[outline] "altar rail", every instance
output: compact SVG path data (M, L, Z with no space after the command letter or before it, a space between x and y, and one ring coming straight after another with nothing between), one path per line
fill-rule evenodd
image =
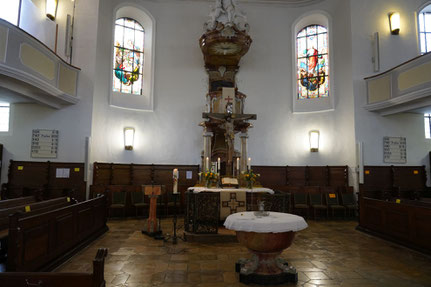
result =
M127 193L126 198L126 215L134 215L135 212L131 205L130 194L132 192L141 191L141 185L163 185L166 192L163 194L161 199L163 208L162 214L173 214L172 205L173 177L173 169L177 168L179 172L178 185L178 191L180 195L178 204L179 212L183 212L185 205L185 199L184 194L189 186L194 186L198 181L199 165L149 164L133 164L103 163L95 162L93 166L93 184L90 188L90 196L92 197L97 193L103 193L108 190L113 191L123 191Z
M399 198L414 199L421 197L424 193L426 189L426 179L427 181L425 166L364 166L364 183L360 185L360 191L364 197L379 199L389 199L393 197Z
M44 199L66 196L72 197L83 202L86 198L86 183L84 177L84 163L58 162L15 161L10 160L8 176L8 183L4 185L1 198L15 198L25 196L32 195L36 192L42 191ZM57 177L57 169L69 169L69 178Z

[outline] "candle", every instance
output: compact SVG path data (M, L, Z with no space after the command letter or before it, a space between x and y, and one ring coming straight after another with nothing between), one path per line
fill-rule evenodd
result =
M206 166L205 167L206 171L209 170L209 157L206 157Z
M238 157L236 160L236 166L237 172L239 170L240 160Z
M251 169L251 159L249 156L247 166L249 172Z
M218 157L217 164L217 172L221 171L220 170L221 165L221 161L220 157Z
M173 171L173 194L178 194L178 169L175 168Z

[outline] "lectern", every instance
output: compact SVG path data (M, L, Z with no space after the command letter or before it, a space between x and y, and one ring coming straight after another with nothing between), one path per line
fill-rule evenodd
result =
M160 226L159 222L157 218L157 199L161 194L161 186L159 185L143 185L142 188L144 192L144 194L150 198L150 201L149 216L146 222L145 223L144 228L142 231L143 234L146 234L151 236L155 236L159 234L160 234Z

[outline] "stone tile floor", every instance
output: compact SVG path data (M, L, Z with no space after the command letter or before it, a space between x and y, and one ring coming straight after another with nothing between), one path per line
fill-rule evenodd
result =
M155 240L141 234L142 220L130 219L128 220L113 220L108 223L110 230L104 235L57 269L58 272L91 272L93 259L98 247L106 247L110 250L105 265L105 277L108 287L113 286L178 286L214 287L223 286L248 286L240 283L234 270L235 262L240 258L249 258L248 251L238 243L201 244L184 242L180 239L177 245L172 245L171 241L166 242ZM297 270L299 277L298 286L410 286L431 286L431 258L389 242L373 237L355 230L356 221L309 221L309 228L298 233L292 246L281 254ZM172 219L161 220L164 233L172 233ZM178 225L183 225L180 219Z

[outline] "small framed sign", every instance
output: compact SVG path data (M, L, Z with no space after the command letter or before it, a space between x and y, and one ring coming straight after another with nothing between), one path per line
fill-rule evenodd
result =
M404 137L384 137L383 140L383 148L384 156L383 161L386 163L406 163L407 161L406 150L406 138Z
M51 130L37 129L32 131L31 158L57 158L58 145L59 135L59 130Z

